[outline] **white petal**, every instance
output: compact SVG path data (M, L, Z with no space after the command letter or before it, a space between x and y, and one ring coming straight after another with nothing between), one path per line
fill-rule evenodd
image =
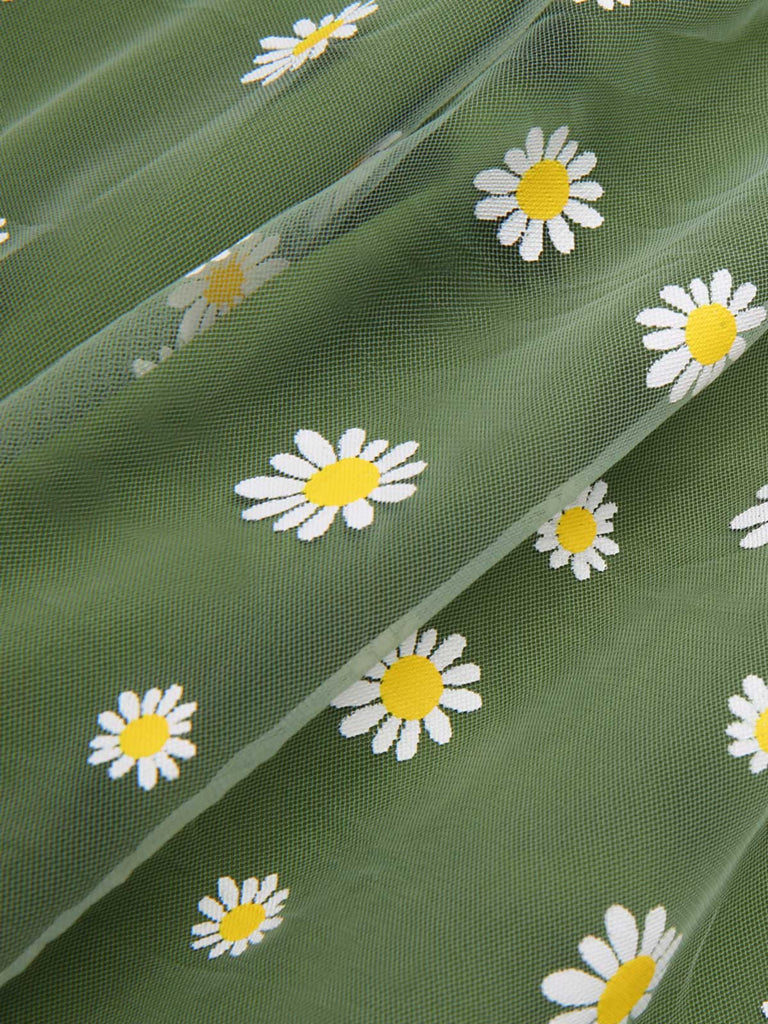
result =
M745 549L754 549L765 545L768 541L768 525L763 525L751 531L740 540L740 546Z
M672 382L685 368L691 360L691 355L686 346L667 353L654 362L646 373L646 385L650 388L662 387Z
M556 159L564 166L567 166L578 151L578 142L572 140L566 144L561 152Z
M597 181L582 181L578 182L573 182L570 186L569 197L589 201L595 201L600 199L604 193L603 187Z
M248 943L247 937L246 939L238 940L234 942L230 950L230 956L239 956L247 949Z
M509 194L517 189L520 183L519 177L504 170L494 168L483 171L476 175L473 182L475 188L500 196Z
M559 548L559 542L556 536L540 536L534 543L535 549L540 552L547 552Z
M584 501L583 507L594 513L603 500L607 493L608 484L603 480L599 480L593 486Z
M381 476L380 483L384 485L413 477L420 474L426 469L428 464L423 461L415 461L392 469L385 473Z
M638 931L635 917L625 907L618 905L613 905L605 912L605 925L608 938L620 961L625 963L637 956L638 938Z
M636 322L645 326L661 328L677 328L682 330L686 327L687 321L687 317L683 314L669 309L658 307L643 309L636 317Z
M556 972L547 976L541 983L542 994L551 1001L564 1006L584 1006L597 1003L605 988L605 982L585 972L573 968Z
M679 347L685 343L685 332L678 328L669 328L650 333L643 336L643 343L648 350L664 351Z
M479 694L469 690L461 689L445 689L442 694L439 701L440 706L452 710L459 712L472 712L478 710L482 705L482 699Z
M449 668L442 673L442 680L444 685L449 686L461 686L478 681L481 676L481 671L478 665L471 663L466 663L450 668Z
M647 913L645 920L642 942L639 953L640 956L650 956L661 938L664 932L666 921L666 909L662 906L657 906Z
M191 340L197 333L208 306L207 302L204 298L200 298L188 308L179 326L177 334L177 338L180 343L185 343Z
M234 492L240 496L254 500L280 498L298 494L303 491L304 481L278 476L259 476L242 480L235 485Z
M173 736L166 741L163 749L168 755L186 760L196 756L196 746L193 742Z
M729 723L725 730L727 735L732 738L741 740L754 739L755 733L755 725L740 720Z
M137 777L138 785L147 792L156 786L158 774L157 766L153 757L143 757L138 760Z
M205 948L212 945L220 940L220 937L218 933L218 925L214 925L215 932L198 939L190 944L190 948L194 950Z
M242 511L241 518L247 521L257 521L284 513L298 506L304 508L307 503L303 492L286 497L261 502Z
M310 541L324 534L330 526L338 510L338 506L324 506L311 518L305 521L297 530L297 537L303 541Z
M293 37L287 37L269 36L261 39L260 44L263 50L291 50L301 40ZM315 31L314 27L309 31Z
M267 917L271 917L275 914L280 912L289 894L289 889L281 889L263 903L264 909Z
M569 179L572 182L582 178L593 170L597 162L597 156L592 152L585 152L571 161L567 167Z
M749 675L743 679L742 687L745 693L758 712L761 713L768 708L768 688L763 680L759 677L755 675Z
M179 778L180 773L179 768L175 761L164 752L161 751L154 755L155 762L162 776L168 781L174 781Z
M688 392L690 388L694 385L701 370L700 364L695 361L691 361L690 365L685 369L671 389L669 393L669 401L673 403L682 399Z
M500 226L497 232L497 238L502 246L510 246L516 243L525 229L528 223L528 216L521 210L516 210L513 214L506 219Z
M214 921L207 921L192 925L191 934L198 936L212 935L218 932L218 922Z
M749 282L743 284L737 288L730 300L729 307L731 312L736 313L747 308L755 298L757 294L757 289L755 285Z
M135 760L127 755L123 755L119 759L112 762L109 767L108 774L111 779L116 779L126 774L135 765Z
M744 740L737 740L730 744L727 749L729 754L734 757L741 757L756 753L759 749L759 745L756 739L746 739Z
M527 157L531 164L539 162L542 158L544 150L544 138L542 129L539 127L532 127L528 133L525 145Z
M270 897L276 891L278 883L278 874L270 874L264 878L260 888L258 894L255 898L255 902L262 903Z
M568 218L583 227L590 228L598 228L603 224L604 218L598 211L576 199L569 199L564 207L563 212Z
M125 721L130 723L138 718L141 714L140 701L138 695L132 691L124 691L119 694L118 699L118 708Z
M757 306L735 314L736 323L738 331L744 331L752 329L762 323L766 317L766 311L763 307Z
M568 136L569 130L569 126L561 126L552 133L548 142L544 156L545 160L555 160L559 155Z
M398 761L410 760L415 755L418 745L420 733L420 722L411 720L405 722L396 746L396 757Z
M343 517L348 527L359 530L364 528L372 524L374 517L374 509L365 498L361 498L344 506L342 511Z
M238 887L234 879L227 876L223 876L218 879L217 891L219 899L229 911L238 906L240 902L240 896Z
M89 746L95 749L111 749L119 751L119 738L114 735L99 735L90 741Z
M360 708L342 719L339 728L341 735L348 738L360 735L368 731L382 719L387 713L385 706L380 702Z
M287 476L296 478L300 480L307 480L317 472L317 468L311 463L306 460L289 453L278 453L270 458L270 465L277 471Z
M359 456L365 441L365 431L359 428L349 428L340 438L337 446L339 459L355 458Z
M492 196L477 202L474 209L475 217L480 220L497 220L501 218L506 217L513 211L518 209L518 204L515 196L505 197Z
M204 896L198 903L198 910L206 916L217 922L221 920L225 914L225 909L218 901L208 896Z
M154 714L162 697L162 691L158 688L152 688L144 694L141 704L141 715L150 715Z
M467 643L466 638L459 634L451 634L443 640L437 648L430 656L430 660L437 670L441 672L453 662L460 657Z
M691 281L689 288L694 301L699 306L709 305L710 300L709 295L709 291L706 285L699 277Z
M761 500L768 500L768 485L762 487L756 492L756 497Z
M279 916L273 916L268 918L259 926L261 930L266 931L273 930L278 927L283 922L283 918ZM249 937L249 941L254 942L255 940L253 936Z
M360 457L368 461L373 461L386 450L389 445L389 441L382 439L377 439L368 442L361 452Z
M729 698L728 705L731 712L737 717L743 720L752 723L756 723L759 714L752 704L739 695L734 695Z
M606 536L597 536L593 542L593 546L596 550L601 552L606 555L616 555L619 551L619 547L613 540Z
M602 978L606 980L610 979L619 968L619 961L609 946L601 939L591 936L586 936L579 945L579 952L586 965Z
M298 526L302 523L317 510L319 506L312 503L307 502L286 513L274 523L273 528L276 531L284 531Z
M557 569L566 565L569 561L571 557L571 553L564 548L558 547L559 548L551 553L549 561L550 568Z
M681 287L674 285L668 285L661 289L660 296L664 301L680 310L686 314L693 312L696 306L687 291Z
M317 27L315 23L308 19L301 19L293 24L293 31L299 38L304 39L315 31Z
M367 682L362 680L356 682L331 702L331 706L336 708L359 707L370 703L375 700L378 700L380 692L380 684Z
M233 942L229 941L222 941L211 949L208 955L210 960L219 957L232 947ZM198 940L198 942L202 942L204 940Z
M416 490L416 485L410 484L388 484L377 487L368 496L369 499L377 502L390 503L394 503L399 502L408 498L414 494Z
M525 153L522 149L511 149L505 153L504 161L513 173L522 176L530 169L531 163Z
M424 718L424 725L427 732L433 741L439 744L444 744L450 741L452 734L450 719L439 707L434 707Z
M379 754L388 750L394 742L397 736L402 720L394 716L390 716L381 726L377 732L372 742L372 750L374 754Z
M126 726L126 722L115 713L111 711L106 711L99 714L97 720L100 727L106 731L113 734L120 734Z
M768 753L762 750L760 750L755 753L750 762L750 772L753 774L758 774L765 770L768 766Z
M321 468L336 462L336 457L333 449L329 442L318 433L310 430L298 430L293 440L302 456L315 465Z
M418 656L425 657L429 657L433 651L437 638L437 631L434 629L426 629L421 635L416 647L415 652Z
M604 560L592 546L583 552L584 556L592 567L601 572L605 571L607 566Z
M733 362L743 354L746 349L746 342L739 334L733 341L731 348L726 355L728 361ZM715 375L718 376L722 365L726 360L726 356L715 365Z
M581 1009L568 1011L562 1014L559 1014L549 1020L548 1024L594 1024L597 1018L597 1006Z
M731 296L732 286L732 278L730 272L726 269L722 269L715 272L712 276L710 290L712 303L716 303L727 307L728 302Z
M399 657L401 658L409 656L413 654L417 637L417 633L415 633L408 636L399 646Z
M197 702L188 702L179 705L169 712L166 717L169 724L178 724L184 720L189 718L197 709Z
M183 687L177 684L174 684L166 690L156 710L156 714L162 716L166 716L175 706L183 693Z
M375 464L381 474L383 474L394 467L399 465L411 457L417 450L419 446L418 442L410 441L398 445L394 447L388 452L377 460Z
M113 747L98 749L91 753L87 760L87 764L96 765L111 761L120 756L121 752L118 746Z
M591 571L590 564L591 564L586 552L582 551L573 555L571 561L571 568L574 575L579 581L584 581L590 578Z
M543 232L544 222L540 220L530 220L522 240L519 247L519 251L521 258L525 261L530 262L538 260L543 249Z
M557 250L564 254L570 253L575 247L575 239L573 233L562 216L557 216L547 221L547 228L550 239Z
M646 1008L651 998L651 993L647 993L642 997L641 997L632 1009L629 1016L634 1020L641 1015Z

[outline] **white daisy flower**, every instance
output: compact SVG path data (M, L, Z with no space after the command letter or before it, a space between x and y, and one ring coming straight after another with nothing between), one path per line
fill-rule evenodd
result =
M392 503L402 501L416 492L416 484L403 482L423 472L427 462L407 462L420 446L412 440L388 449L389 441L377 439L365 443L365 430L350 427L339 439L336 451L326 439L314 431L300 429L293 438L301 456L283 453L272 456L270 463L281 476L260 476L242 480L233 489L242 497L259 500L259 504L242 511L245 520L257 520L280 514L274 525L275 530L282 531L296 527L299 540L312 540L326 532L341 507L346 526L359 530L373 523L374 510L370 502Z
M271 258L282 240L278 235L263 239L260 233L254 232L187 274L182 282L168 297L169 306L186 312L178 329L177 344L181 345L211 326L216 320L273 277L289 267L288 259Z
M622 906L613 904L606 912L604 920L608 942L591 935L584 938L579 945L580 957L595 974L576 969L561 970L547 976L541 984L541 991L546 998L562 1006L576 1008L551 1019L549 1024L624 1024L630 1019L636 1019L647 1006L682 938L673 928L666 929L666 912L663 906L654 907L646 916L641 941L635 916Z
M678 402L693 388L693 394L697 394L723 371L729 361L734 361L745 351L746 345L740 333L757 327L767 317L764 307L750 307L758 289L751 283L742 284L734 292L732 277L727 268L714 272L709 289L699 277L690 282L689 292L675 284L661 288L660 296L672 309L660 307L645 309L638 314L636 322L656 329L643 337L644 346L650 350L666 352L648 370L646 383L649 388L663 387L676 381L669 394L670 402Z
M746 698L738 694L729 697L729 709L740 720L729 723L725 733L735 741L728 746L728 753L735 757L751 756L750 763L750 771L754 774L762 773L768 766L768 688L763 680L755 675L749 675L741 681Z
M143 377L158 367L158 365L173 355L173 348L163 345L159 350L157 362L140 358L134 359L131 365L131 371L135 379Z
M174 685L163 692L157 688L149 689L141 699L134 691L122 691L117 698L120 715L110 710L99 713L98 722L108 735L98 735L89 743L94 752L88 757L88 763L96 765L110 762L108 773L112 780L127 774L138 762L137 777L138 785L145 790L151 790L157 782L159 772L168 782L179 778L179 768L174 758L189 759L196 755L196 745L181 736L191 731L190 717L197 709L196 702L177 704L183 693L182 686Z
M764 486L757 491L756 496L762 503L752 506L732 519L729 526L733 530L741 530L751 527L755 527L740 539L740 546L746 549L759 547L768 543L768 486Z
M477 711L483 703L480 695L464 687L480 679L481 669L473 663L454 664L464 650L466 639L458 634L451 634L437 646L437 631L430 629L411 636L331 703L334 708L358 708L341 720L339 731L343 737L357 736L376 728L372 743L373 754L385 753L397 740L396 757L398 761L408 760L416 754L422 722L430 738L438 744L448 743L452 735L451 721L443 709L461 712Z
M575 239L566 217L582 227L597 228L603 224L603 216L585 203L597 200L603 195L603 188L595 181L582 179L595 168L597 159L594 153L586 152L577 156L578 142L567 142L569 126L562 126L551 135L545 148L543 131L540 127L533 127L528 133L525 149L510 149L503 158L509 170L493 168L481 172L473 179L475 188L492 194L475 205L475 217L481 220L502 220L496 235L502 246L513 246L520 240L519 253L524 261L538 261L543 249L543 235L545 223L552 243L561 254L571 253L575 246Z
M602 503L607 491L607 483L601 480L580 494L573 503L539 528L535 548L541 552L550 552L550 567L556 569L566 565L570 560L572 571L578 580L588 580L592 568L602 572L607 567L602 555L616 555L620 547L608 536L613 530L613 517L618 509L614 503Z
M614 0L597 0L599 6L606 10L614 10ZM631 0L617 0L618 3L628 7L630 4ZM574 0L575 3L581 3L585 0Z
M262 941L265 932L276 929L284 919L279 915L289 894L288 888L277 891L278 875L268 875L260 884L258 877L245 878L240 889L232 878L225 876L218 879L217 888L219 900L206 895L198 902L198 910L210 920L193 925L190 934L200 937L191 943L191 949L196 950L209 947L208 958L213 960L229 950L230 956L239 956L251 945L255 945Z
M0 230L0 244L2 244L8 240L10 236L8 230ZM0 217L0 229L5 228L7 222L6 218Z
M328 14L318 24L308 19L301 19L293 24L294 37L267 37L260 40L260 45L266 52L253 58L257 68L243 76L240 81L246 83L259 79L265 87L288 71L296 71L309 59L316 59L325 52L329 39L349 39L357 33L356 22L378 10L378 4L369 2L357 2L347 6L336 16Z

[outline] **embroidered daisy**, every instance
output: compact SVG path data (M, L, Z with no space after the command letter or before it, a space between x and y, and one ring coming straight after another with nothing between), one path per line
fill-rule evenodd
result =
M272 236L262 239L261 233L255 232L245 237L230 249L225 250L205 263L186 274L182 283L168 297L169 306L186 312L178 329L177 344L184 344L197 334L212 326L218 317L226 314L246 297L290 265L287 259L271 258L281 243L280 236Z
M257 68L243 76L240 81L246 83L259 79L265 87L288 71L296 71L309 59L316 59L325 52L329 39L349 39L357 33L356 22L377 11L378 5L370 1L362 3L358 2L347 6L335 17L331 14L325 16L318 25L308 19L301 19L293 24L294 37L267 37L260 40L260 45L266 52L253 58Z
M729 697L729 709L740 720L729 723L725 733L735 741L728 746L728 753L735 757L751 756L750 771L754 774L762 773L768 766L768 688L760 677L751 674L741 681L746 699L739 694Z
M336 451L326 439L314 431L300 429L293 438L302 458L283 453L272 456L270 463L281 476L261 476L242 480L233 488L237 494L260 502L241 512L245 520L257 520L280 514L273 528L280 532L297 526L297 537L302 540L312 540L326 532L341 507L346 526L359 530L373 523L374 510L370 502L392 503L402 501L416 492L416 484L403 482L421 473L428 466L424 461L407 462L420 446L417 442L408 441L388 450L389 441L375 439L365 444L365 430L350 427L339 439Z
M566 143L569 127L563 126L552 133L545 150L542 128L534 127L528 133L525 150L512 148L503 157L509 170L494 168L480 172L474 179L475 188L492 194L475 205L475 217L481 220L503 220L496 233L501 246L512 246L520 240L519 252L524 261L538 261L543 249L543 233L545 223L552 243L560 253L567 254L574 249L575 239L565 217L583 227L596 228L603 224L603 216L581 200L594 201L603 196L603 188L595 181L581 179L595 168L597 158L593 152L585 152L577 157L578 143L574 141Z
M278 876L274 874L266 877L260 885L258 878L252 877L244 879L241 890L232 878L225 876L218 879L217 887L219 900L206 895L198 902L198 910L210 920L193 925L191 934L199 937L190 944L193 950L209 947L208 958L213 960L228 951L231 956L239 956L251 945L255 945L262 941L265 932L277 928L284 919L279 915L289 894L288 888L277 891Z
M439 744L446 744L452 737L451 721L442 708L463 713L478 710L482 703L480 695L463 687L480 679L480 668L473 663L452 664L461 656L467 640L459 634L451 634L437 646L437 633L433 628L411 636L331 703L334 708L358 708L341 720L339 731L345 737L358 736L377 726L372 742L373 754L384 753L397 741L396 757L399 762L414 757L418 746L422 721L430 739Z
M614 10L614 0L597 0L599 6L606 10ZM617 0L617 2L625 6L630 6L630 0ZM575 3L581 3L585 0L574 0Z
M760 504L752 506L732 519L729 526L733 530L738 530L755 527L740 539L740 546L747 549L760 547L768 543L768 485L757 490L756 497L761 500Z
M580 494L571 505L540 527L534 546L539 552L550 552L550 567L556 569L566 565L570 560L572 570L577 579L586 581L590 576L591 567L602 572L607 565L601 555L616 555L620 547L606 535L613 531L613 517L618 509L614 503L602 503L607 491L607 483L601 480Z
M133 360L131 367L132 374L137 379L145 376L157 367L162 362L169 358L173 353L173 348L163 345L159 350L157 362L140 358Z
M725 268L713 273L710 288L699 277L690 282L689 293L679 286L669 285L661 289L660 296L672 309L660 307L644 309L635 319L639 324L656 329L642 338L645 348L667 353L653 363L647 373L646 383L649 388L663 387L677 380L668 395L671 402L680 401L693 386L693 394L697 394L721 373L729 361L734 361L745 351L746 345L739 332L750 330L762 323L766 315L764 307L750 307L758 291L752 283L741 284L732 294L733 283L730 272Z
M0 244L2 244L8 240L10 236L8 230L0 230ZM5 218L0 217L0 229L5 228L7 222Z
M579 1008L552 1018L550 1024L623 1024L630 1019L636 1019L647 1006L682 938L672 927L665 930L666 910L658 905L646 915L641 942L635 916L622 906L614 905L606 911L604 921L609 944L594 936L586 936L579 945L580 957L595 974L576 969L561 970L547 976L541 984L541 991L546 998L562 1006Z
M138 785L145 790L151 790L157 782L159 772L168 782L179 778L179 768L174 758L189 759L196 755L196 744L180 737L191 730L190 716L198 709L196 702L178 704L184 688L174 684L164 692L154 687L147 691L141 700L134 691L122 691L118 697L119 715L109 709L99 714L97 723L109 734L96 736L89 744L94 750L87 762L94 765L110 762L108 773L112 780L127 774L138 762L137 777Z

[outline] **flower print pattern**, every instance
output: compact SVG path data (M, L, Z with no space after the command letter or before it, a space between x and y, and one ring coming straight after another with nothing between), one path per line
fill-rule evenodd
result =
M669 393L670 402L678 402L692 390L695 395L720 375L729 363L735 361L746 350L746 343L741 334L758 326L767 317L764 307L751 305L757 293L756 287L748 282L734 289L731 271L722 268L714 273L709 287L699 277L691 281L688 291L677 285L668 285L661 289L660 296L671 308L655 307L642 310L636 318L637 323L655 329L642 338L647 349L666 353L651 365L646 377L647 388L658 388L673 384Z
M262 237L261 233L255 232L188 273L180 284L169 294L168 302L171 307L185 311L178 329L177 346L181 347L198 334L212 326L219 317L225 315L236 305L290 265L288 260L273 256L282 241L279 236Z
M257 68L240 78L241 83L248 83L259 79L265 87L289 71L296 71L309 59L317 59L327 50L329 39L349 39L357 33L357 22L378 10L378 4L369 1L362 3L358 2L347 6L337 15L328 14L318 24L308 19L301 19L293 24L294 37L267 37L260 40L260 45L265 52L255 57L253 61Z
M534 546L539 552L551 552L549 563L551 568L556 569L570 563L574 575L580 580L588 580L592 568L602 572L606 569L606 563L603 557L618 554L619 545L608 536L613 530L613 519L618 507L613 503L602 503L607 491L607 483L601 480L581 493L572 504L540 527Z
M89 744L93 751L87 762L93 765L109 763L108 775L113 780L122 777L136 765L138 786L146 791L153 789L158 779L158 772L166 781L175 781L179 776L179 768L175 759L190 759L196 755L196 745L182 736L192 730L190 718L197 708L196 702L178 703L183 693L182 686L174 685L163 692L157 688L149 689L141 698L133 691L122 691L118 697L119 715L110 709L99 714L98 723L106 734L96 736Z
M227 952L233 957L241 955L248 947L260 943L268 931L276 929L284 920L280 915L289 893L289 889L278 890L278 874L268 875L261 883L257 877L250 877L244 880L240 888L233 878L227 876L219 877L217 885L218 899L205 895L198 903L198 909L208 920L192 925L191 934L196 938L191 944L191 950L208 948L208 959L214 959Z
M481 172L474 179L474 187L491 195L475 204L475 217L481 220L502 220L496 234L501 246L513 246L519 242L519 254L524 261L537 261L543 252L545 224L551 242L560 254L569 254L575 247L575 237L566 219L586 228L599 228L603 223L602 215L586 203L597 201L603 194L602 186L594 180L582 180L596 167L597 157L591 151L578 155L578 142L568 140L569 126L563 126L554 131L546 145L542 129L536 126L529 131L524 149L511 149L504 156L507 169L492 168Z
M604 921L608 942L591 935L584 938L578 947L581 958L594 974L578 969L560 970L547 976L541 984L542 995L563 1007L575 1008L551 1018L549 1024L623 1024L640 1016L647 1006L682 938L674 928L666 928L666 909L659 905L647 913L641 939L635 916L621 905L613 905L605 912Z
M408 462L420 446L411 440L389 449L389 441L378 439L365 443L365 430L350 427L339 439L336 449L320 434L309 430L299 430L293 438L300 455L281 453L273 456L269 462L279 475L254 477L242 480L234 488L237 495L260 502L241 512L245 520L258 520L277 515L281 516L272 527L279 532L297 527L297 537L304 541L315 539L327 531L340 508L346 525L359 531L373 523L374 509L372 503L396 503L413 496L417 486L407 481L423 472L427 465L424 461Z
M730 529L735 530L752 529L740 539L740 547L747 549L756 548L768 544L768 486L763 486L757 491L756 496L760 503L752 506L733 518L730 523Z
M728 747L728 753L735 758L750 756L749 768L753 774L759 774L768 767L768 688L763 680L757 675L749 675L742 680L743 695L737 694L730 697L728 707L737 720L730 723L726 729L726 733L733 741Z
M384 753L396 743L396 760L410 760L417 751L422 725L432 740L439 744L448 743L453 735L451 721L445 711L469 712L478 710L482 704L481 696L465 686L480 680L480 668L472 663L454 664L462 655L467 640L459 634L452 634L439 643L436 630L428 629L419 634L413 634L331 703L334 708L356 708L342 720L338 731L347 739L375 729L371 747L374 754Z

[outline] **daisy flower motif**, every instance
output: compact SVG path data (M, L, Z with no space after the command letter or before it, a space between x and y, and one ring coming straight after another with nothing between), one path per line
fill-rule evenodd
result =
M226 314L246 297L289 266L288 259L272 258L281 241L280 236L271 236L264 239L260 233L256 232L247 236L230 249L225 250L210 260L186 274L184 280L168 297L168 305L185 312L178 330L177 345L183 345L197 334L212 326L219 317Z
M740 546L746 549L759 547L768 543L768 486L764 486L757 491L756 496L761 503L753 506L734 517L730 523L730 529L739 530L755 527L740 539Z
M502 220L496 235L502 246L513 246L520 240L519 253L524 261L537 261L542 253L545 224L551 242L560 253L568 255L575 247L574 235L565 217L583 227L596 228L604 224L602 215L583 201L597 201L603 194L603 188L594 180L581 180L595 168L597 159L594 153L586 152L577 156L578 142L566 142L570 128L562 126L551 135L545 148L542 128L534 127L528 133L525 149L510 149L503 158L508 169L491 169L480 172L474 179L475 188L490 193L490 197L480 200L475 207L475 217L481 220Z
M10 236L8 230L3 230L7 223L6 218L0 217L0 244L2 244L8 240Z
M739 719L730 723L726 729L726 734L734 740L728 747L728 753L735 757L751 756L749 768L753 774L762 773L768 766L768 688L763 680L755 675L749 675L741 681L745 698L738 694L729 698L729 710Z
M614 10L614 0L597 0L599 6L606 10ZM630 6L630 0L617 0L618 3L624 6ZM574 0L575 3L581 3L585 0Z
M666 928L666 911L661 905L650 910L646 916L641 941L635 916L623 906L613 905L606 911L604 921L608 942L591 935L584 938L578 947L581 958L594 974L577 969L560 970L547 976L541 984L542 994L551 1001L563 1006L576 1008L552 1018L548 1024L624 1024L639 1017L648 1004L682 938L673 928Z
M650 388L663 387L675 381L668 396L671 402L679 402L693 387L693 395L699 392L745 351L746 345L740 333L757 327L767 317L764 307L750 305L756 296L757 288L751 283L741 284L734 292L732 277L727 268L714 272L709 288L700 278L691 280L688 291L676 285L668 285L661 289L660 296L671 308L656 307L642 310L636 318L637 323L655 329L642 338L646 349L667 353L652 364L646 376L646 385Z
M268 876L260 883L258 878L251 877L244 880L241 889L231 877L220 877L217 884L218 900L206 895L198 902L198 908L209 920L193 925L191 934L198 937L190 944L193 951L209 947L208 958L213 960L228 951L231 957L239 956L250 946L261 942L265 933L278 927L284 919L279 915L289 894L288 888L277 891L278 876L274 874Z
M98 735L89 743L93 751L87 762L95 765L110 762L108 773L111 779L121 778L138 763L137 776L138 786L149 791L157 784L158 772L169 782L179 778L179 768L174 758L189 759L196 755L196 745L181 736L191 731L190 717L197 709L196 702L177 704L183 693L182 686L174 685L163 692L157 688L149 689L141 699L134 691L120 692L118 699L119 715L110 709L99 714L98 722L108 735Z
M347 526L359 531L373 523L374 509L370 502L383 503L400 502L416 492L416 484L403 482L423 472L427 465L424 461L408 462L420 445L411 440L389 449L389 441L377 439L365 443L365 430L350 427L339 439L336 450L323 436L311 430L298 430L294 440L301 457L284 453L274 455L269 462L280 475L248 478L235 485L234 492L245 498L258 500L259 504L244 510L241 516L247 520L258 520L280 514L274 525L275 530L282 531L297 527L297 537L302 540L311 540L327 532L340 508Z
M473 663L454 664L464 650L466 639L458 634L451 634L438 645L436 630L430 629L411 636L331 703L334 708L357 708L341 720L339 731L343 737L355 737L376 728L372 743L373 754L385 753L397 740L396 757L398 761L410 760L415 754L418 746L422 721L430 739L439 744L448 743L452 736L451 722L443 709L461 712L477 711L483 703L480 695L464 687L480 679L481 669Z
M349 39L357 33L357 22L378 10L378 4L371 2L356 2L346 7L337 15L327 14L318 25L308 19L301 19L293 24L294 37L267 37L260 40L260 45L266 52L253 58L257 68L240 78L241 84L260 79L264 87L289 71L296 71L309 59L315 59L321 56L327 48L329 39Z
M140 358L134 359L131 365L131 370L134 378L138 379L145 376L156 368L173 354L173 348L163 345L159 350L157 362Z
M616 555L620 547L607 535L613 531L613 517L618 509L614 503L602 503L607 491L607 483L601 480L580 494L574 503L540 527L534 546L539 552L550 552L550 567L556 569L566 565L570 560L572 571L578 580L588 580L592 568L602 572L607 567L602 555Z

